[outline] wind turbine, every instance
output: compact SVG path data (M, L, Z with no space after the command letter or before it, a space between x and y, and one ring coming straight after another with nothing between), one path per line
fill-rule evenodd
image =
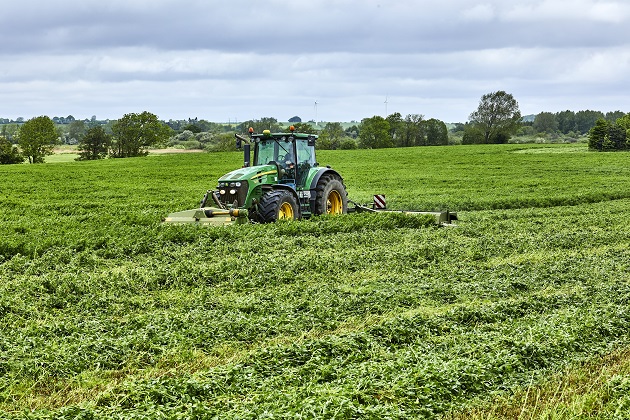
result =
M315 123L316 127L318 125L317 118L318 118L317 115L317 108L318 102L316 99L314 103L315 119Z
M388 115L387 113L388 111L387 107L388 103L388 97L386 93L386 97L384 102L385 106L385 117L389 116Z

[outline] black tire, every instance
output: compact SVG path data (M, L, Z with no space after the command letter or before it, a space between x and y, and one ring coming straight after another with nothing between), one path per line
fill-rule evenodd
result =
M315 215L328 214L346 214L348 206L347 201L347 193L342 180L337 174L324 174L319 180L317 184L316 190Z
M272 223L279 219L295 220L299 218L299 208L296 199L289 191L283 190L273 190L266 193L262 196L258 205L258 221L261 223Z

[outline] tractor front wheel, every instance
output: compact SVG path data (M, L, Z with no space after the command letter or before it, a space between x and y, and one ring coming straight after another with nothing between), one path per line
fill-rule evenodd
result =
M266 193L262 196L258 205L258 218L261 223L271 223L277 220L294 220L299 218L299 211L296 199L289 191L281 190L273 190Z
M318 182L316 189L317 192L315 214L330 214L335 215L347 213L347 193L341 178L339 176L332 174L323 175Z

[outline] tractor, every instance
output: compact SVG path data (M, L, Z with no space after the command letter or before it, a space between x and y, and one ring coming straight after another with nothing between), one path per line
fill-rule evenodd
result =
M346 189L341 175L329 166L321 167L315 158L315 148L316 134L297 133L292 125L288 133L271 133L268 129L258 134L250 127L248 136L236 135L236 148L242 148L244 152L244 162L243 167L226 174L219 179L216 189L207 191L201 201L200 208L169 214L164 221L170 223L228 224L253 222L260 223L270 223L279 220L292 220L308 218L314 215L330 214L334 215L348 213L348 201ZM250 162L253 145L253 164Z

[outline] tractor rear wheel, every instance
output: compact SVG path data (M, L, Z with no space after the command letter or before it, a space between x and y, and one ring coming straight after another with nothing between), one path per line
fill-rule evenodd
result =
M316 189L317 193L316 198L315 214L332 214L334 215L347 213L347 193L341 178L337 175L333 174L328 174L322 176L318 182Z
M281 190L273 190L266 193L262 196L258 205L258 218L260 223L271 223L277 220L296 220L299 216L299 211L296 199L289 191Z

